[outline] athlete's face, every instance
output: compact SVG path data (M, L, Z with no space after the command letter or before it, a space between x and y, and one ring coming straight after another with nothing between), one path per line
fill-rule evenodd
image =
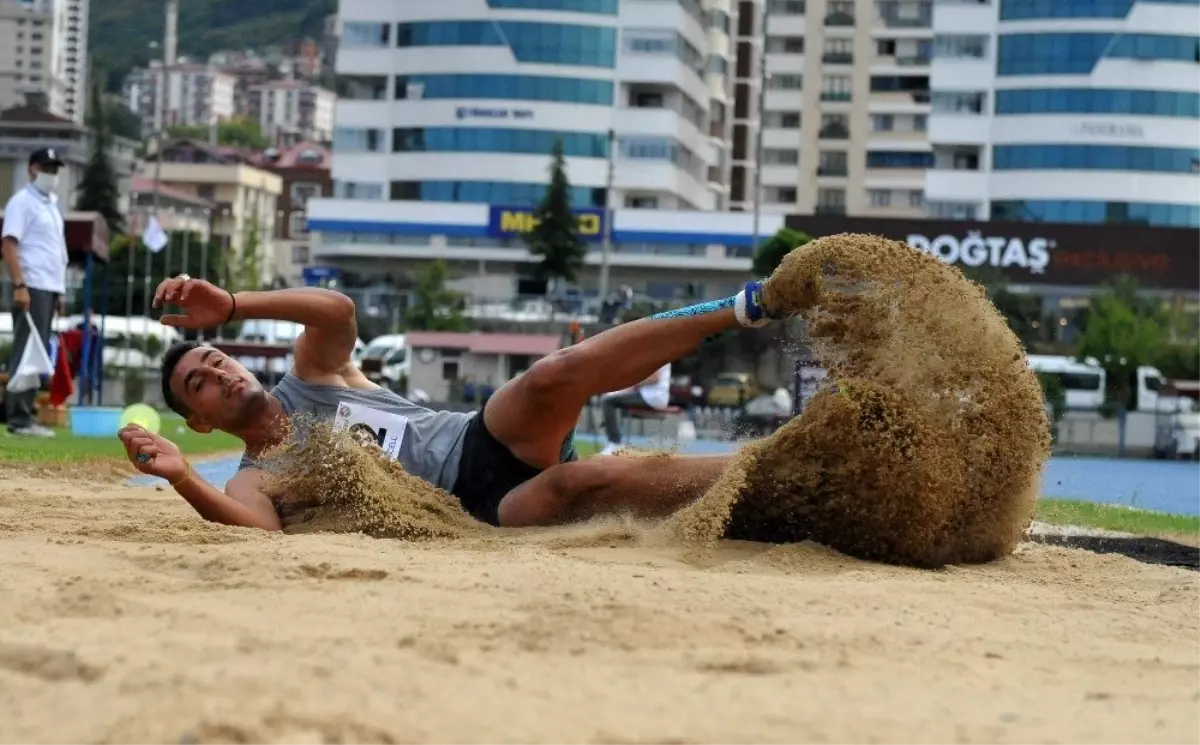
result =
M213 347L199 347L187 352L176 366L169 384L174 395L182 402L189 412L188 425L198 432L208 432L216 429L233 432L246 426L266 408L267 394L255 376L233 359Z

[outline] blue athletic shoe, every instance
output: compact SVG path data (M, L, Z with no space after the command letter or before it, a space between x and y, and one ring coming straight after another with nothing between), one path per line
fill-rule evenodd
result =
M743 291L738 294L735 306L735 314L740 324L746 327L761 327L767 325L772 320L767 314L762 303L762 297L763 281L756 280L747 283Z

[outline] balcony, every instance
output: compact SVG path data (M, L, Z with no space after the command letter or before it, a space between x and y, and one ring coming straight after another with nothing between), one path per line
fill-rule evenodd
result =
M893 59L897 66L906 67L929 66L932 60L932 56L898 56Z
M843 178L848 176L848 167L845 165L838 165L820 165L817 170L817 175L823 177L830 177Z
M827 64L842 64L849 65L853 64L853 54L848 52L827 52L822 55L822 61Z
M848 92L822 91L820 95L820 100L826 102L848 102L852 100L852 94Z
M843 124L830 124L820 129L818 135L820 140L849 140L849 128Z
M834 12L825 16L824 21L824 25L828 27L851 27L855 26L855 20L853 14L842 12Z

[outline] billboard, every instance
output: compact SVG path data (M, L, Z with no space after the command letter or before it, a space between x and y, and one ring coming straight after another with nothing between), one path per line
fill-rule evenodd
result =
M1131 224L1074 224L1027 222L990 222L876 218L820 215L788 215L785 225L814 237L845 233L867 233L905 242L965 271L976 269L997 271L1012 283L1036 285L1088 286L1103 285L1119 274L1132 275L1144 287L1181 291L1200 292L1200 231L1190 228L1162 228Z
M534 208L525 207L490 206L487 235L499 238L517 238L533 229L538 223ZM603 208L583 208L572 211L578 222L579 233L582 239L589 242L603 240L605 212Z

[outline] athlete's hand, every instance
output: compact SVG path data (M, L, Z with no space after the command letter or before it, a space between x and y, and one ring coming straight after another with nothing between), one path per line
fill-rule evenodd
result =
M13 308L20 311L25 311L29 309L31 302L31 297L28 289L22 288L13 291Z
M158 308L168 303L174 304L186 311L186 315L178 314L168 314L159 319L161 323L167 326L196 330L213 328L223 324L229 319L235 303L231 293L204 280L193 279L184 273L177 277L164 280L157 289L153 302L153 307Z
M124 446L131 463L142 473L163 478L170 482L176 482L187 476L187 463L182 453L176 445L165 438L152 433L137 425L128 425L117 434Z

